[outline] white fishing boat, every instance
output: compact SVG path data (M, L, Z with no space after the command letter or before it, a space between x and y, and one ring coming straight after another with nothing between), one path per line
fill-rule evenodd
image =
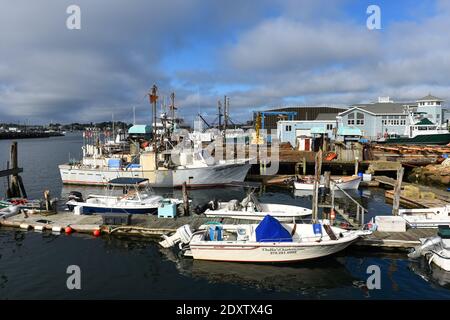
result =
M144 191L140 191L140 187L148 181L146 179L132 178L117 178L108 183L109 194L103 195L90 195L84 200L81 193L72 191L66 204L70 210L78 214L101 214L116 213L139 214L152 214L156 212L163 202L178 205L183 201L176 199L166 199L161 196L153 194L149 188ZM119 196L113 194L115 188L124 188L125 191L123 195Z
M189 256L199 260L208 260L238 262L289 262L306 260L328 256L343 250L362 236L367 235L371 231L353 230L346 230L331 226L325 223L313 224L282 224L276 219L268 215L258 224L234 225L202 225L197 232L192 233L188 225L179 228L175 234L170 237L166 236L164 241L159 243L164 247L170 247L181 241L180 247L185 256Z
M253 193L242 200L241 202L237 200L232 200L228 202L223 202L211 201L208 205L208 209L203 213L208 217L219 217L252 220L262 220L266 215L270 215L281 221L292 221L296 219L312 215L312 210L304 207L272 203L262 203L257 200Z
M412 228L436 228L441 225L450 225L450 205L442 207L430 208L408 209L399 209L399 215L403 217L407 224Z
M330 187L336 190L357 190L362 179L358 176L344 176L346 177L341 177L334 179L330 179ZM297 180L294 181L294 188L297 190L308 190L312 191L314 188L314 176L303 176L301 177L297 177ZM324 187L324 180L321 176L321 181L319 187Z
M413 258L417 258L421 256L425 257L428 261L429 264L433 263L442 269L446 271L450 271L450 230L449 226L440 226L438 229L438 236L428 238L424 239L420 239L422 244L414 249L411 253L408 254L408 257Z
M105 151L107 144L101 146L89 145L83 146L83 157L81 161L59 165L61 179L64 184L83 185L97 185L104 186L111 180L117 178L143 178L148 179L152 187L179 187L185 183L191 187L203 187L224 185L236 182L243 182L251 166L249 159L214 160L206 150L182 149L176 151L172 150L156 153L151 150L147 150L133 156L126 154L118 153L110 154Z

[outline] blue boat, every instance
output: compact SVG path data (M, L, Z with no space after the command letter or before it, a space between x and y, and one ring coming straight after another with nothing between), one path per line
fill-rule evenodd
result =
M70 210L78 214L110 214L114 213L139 214L154 214L163 202L169 202L178 206L182 201L177 199L165 198L154 194L152 190L148 187L148 179L138 178L117 178L108 182L107 189L109 194L103 195L90 195L84 200L81 193L77 192L71 192L67 205ZM115 191L119 188L123 188L122 195L118 195ZM144 191L139 190L144 186Z

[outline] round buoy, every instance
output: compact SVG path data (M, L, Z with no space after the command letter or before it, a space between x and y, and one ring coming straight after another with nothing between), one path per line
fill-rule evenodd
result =
M330 214L330 218L333 220L334 220L336 216L335 217L335 213L334 209L332 209Z
M100 234L100 230L96 229L98 230L94 230L93 233L93 235L96 237L100 236L101 232Z
M65 229L65 233L67 234L71 234L73 231L73 229L69 226L68 225Z

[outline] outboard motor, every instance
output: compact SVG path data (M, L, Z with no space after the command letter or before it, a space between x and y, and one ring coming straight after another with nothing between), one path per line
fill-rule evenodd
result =
M208 203L209 209L213 210L217 210L219 206L218 201L215 199L213 200Z
M162 246L162 247L167 248L171 247L180 242L184 244L188 244L190 241L192 236L192 232L189 225L185 225L181 227L177 229L177 230L174 234L170 236L164 235L162 236L164 240L158 243Z
M210 202L207 203L201 204L200 204L196 206L193 210L193 212L197 214L201 214L205 212L206 210L210 208Z
M431 250L435 247L442 244L442 240L440 236L437 236L426 239L423 244L417 247L411 252L408 255L409 258L419 258L422 254L427 252Z
M84 202L84 200L81 192L75 191L71 191L69 194L68 199L69 201Z

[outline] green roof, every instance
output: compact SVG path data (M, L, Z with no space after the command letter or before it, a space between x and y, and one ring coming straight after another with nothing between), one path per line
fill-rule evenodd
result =
M129 134L148 134L152 132L152 129L150 125L133 125L128 131Z
M345 127L339 127L337 133L337 135L344 136L362 136L362 133L360 129L359 128L351 127L347 127L343 126Z
M416 123L415 125L434 125L433 121L432 123L428 118L423 118L423 119Z

